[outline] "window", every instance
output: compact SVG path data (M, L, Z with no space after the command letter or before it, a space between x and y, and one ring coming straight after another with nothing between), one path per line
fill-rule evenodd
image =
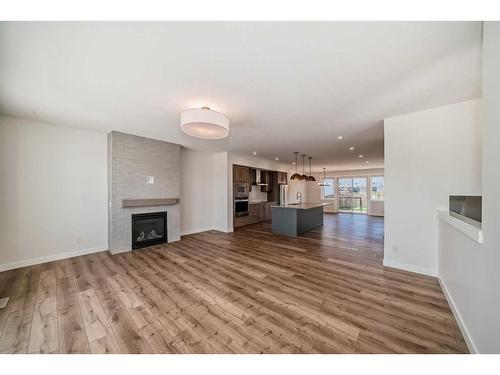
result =
M322 184L327 184L330 186L321 186L321 199L325 200L334 199L335 197L335 179L331 178L327 178L325 179L321 179Z
M383 201L384 199L384 176L372 176L371 179L371 200L374 201Z

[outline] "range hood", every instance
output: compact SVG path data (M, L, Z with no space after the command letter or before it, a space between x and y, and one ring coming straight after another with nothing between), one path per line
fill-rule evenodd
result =
M256 185L259 186L268 186L268 183L262 182L261 175L261 171L260 169L256 169Z

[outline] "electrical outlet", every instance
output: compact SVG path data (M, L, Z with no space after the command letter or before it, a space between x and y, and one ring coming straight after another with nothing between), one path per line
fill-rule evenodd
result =
M399 246L392 246L392 252L396 254L399 253Z
M152 176L147 176L147 184L154 184L154 177Z
M75 242L76 244L80 244L82 242L82 238L80 237L76 237Z

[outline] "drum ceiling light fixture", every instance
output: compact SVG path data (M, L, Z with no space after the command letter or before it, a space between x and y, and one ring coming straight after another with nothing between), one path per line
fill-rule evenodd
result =
M221 113L212 110L208 107L189 109L182 112L180 118L180 129L186 134L193 137L205 139L221 139L228 136L230 127L229 120L226 116Z

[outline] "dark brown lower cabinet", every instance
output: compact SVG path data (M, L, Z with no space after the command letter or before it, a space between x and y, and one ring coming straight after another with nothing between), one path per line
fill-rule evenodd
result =
M256 204L254 203L250 203L249 206L249 216L254 218L258 220L258 219L260 216L259 212L261 204L261 203Z
M235 228L251 224L254 224L260 221L255 217L249 216L243 216L241 217L235 217L233 223L233 227Z
M271 215L271 206L278 203L276 202L261 202L257 203L249 203L249 215L244 217L238 217L234 218L233 227L237 227L245 225L253 224L259 222L271 220L272 216Z

